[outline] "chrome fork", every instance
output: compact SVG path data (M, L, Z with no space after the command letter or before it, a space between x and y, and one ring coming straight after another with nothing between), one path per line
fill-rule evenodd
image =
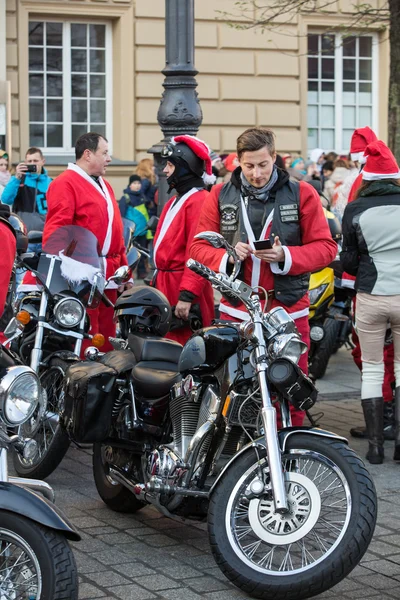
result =
M288 506L284 475L282 467L281 454L277 433L277 422L276 411L272 404L267 382L267 369L266 354L267 350L264 338L263 326L260 319L254 317L255 329L255 336L258 342L255 349L256 359L256 371L259 384L262 401L262 407L261 411L266 440L267 453L275 510L278 513L284 513L288 511Z

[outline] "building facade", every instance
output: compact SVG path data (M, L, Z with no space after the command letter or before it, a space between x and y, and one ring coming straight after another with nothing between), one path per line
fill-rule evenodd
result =
M8 102L7 118L12 130L7 139L14 163L23 158L25 150L32 144L43 148L52 176L61 171L73 154L74 141L83 132L91 129L104 133L110 142L115 161L109 169L109 177L119 192L132 170L133 162L145 156L147 149L162 138L156 117L162 90L163 75L159 72L165 66L164 0L0 0L0 23L6 16L6 83L0 81L0 104ZM352 129L370 124L384 141L387 136L387 119L389 56L387 33L372 30L357 32L343 41L339 35L326 35L327 25L350 22L349 3L345 0L338 0L332 13L299 15L275 31L238 30L223 22L220 11L235 12L235 0L195 0L195 61L203 121L199 134L214 150L225 153L233 151L238 134L251 125L269 126L276 132L278 150L296 152L305 155L310 148L318 146L326 150L347 151Z

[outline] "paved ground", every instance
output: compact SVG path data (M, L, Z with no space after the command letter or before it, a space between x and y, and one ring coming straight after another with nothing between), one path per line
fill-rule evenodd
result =
M127 516L114 513L107 509L99 499L93 482L91 468L91 451L71 449L59 468L47 481L55 488L57 502L80 530L84 539L73 546L80 574L80 599L100 599L145 600L149 599L190 600L205 598L212 600L237 600L248 597L229 583L216 566L211 555L204 524L181 524L161 516L151 507L145 508L135 516ZM393 443L387 443L387 458L383 466L370 466L379 494L379 521L373 541L361 564L340 585L316 598L342 600L358 599L391 600L400 599L400 465L394 464L391 458ZM353 369L349 354L342 350L334 357L325 379L320 385L323 399L312 412L324 412L321 423L324 427L347 436L350 425L361 423L360 401L357 397L359 388L357 371ZM352 445L363 457L366 449L366 442L353 440Z

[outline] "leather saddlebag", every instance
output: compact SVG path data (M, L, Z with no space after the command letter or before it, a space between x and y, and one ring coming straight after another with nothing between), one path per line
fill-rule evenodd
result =
M67 369L64 381L64 388L65 398L64 409L60 416L60 422L69 434L71 439L78 443L92 443L101 442L108 437L111 426L111 418L115 392L115 384L118 372L113 368L97 362L80 362L74 364Z

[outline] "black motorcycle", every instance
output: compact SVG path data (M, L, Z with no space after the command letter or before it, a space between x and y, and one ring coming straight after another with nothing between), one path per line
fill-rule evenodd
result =
M24 439L16 435L9 435L8 431L21 426L28 421L36 411L45 412L46 396L41 389L39 380L36 374L31 368L20 364L17 357L0 344L0 598L8 599L55 600L63 598L78 600L78 580L75 562L68 540L78 541L80 536L58 508L52 502L54 495L50 486L44 482L8 476L7 459L8 450L11 449L26 460L33 458L37 451L37 443L32 439ZM40 494L45 495L45 501Z
M45 414L35 413L27 423L20 427L19 434L24 437L34 437L38 444L38 452L34 459L27 460L19 454L14 454L14 467L20 476L44 479L53 472L65 455L71 442L58 423L58 414L63 401L62 382L68 365L79 360L83 341L90 338L99 345L105 342L100 335L89 335L90 321L86 309L97 307L100 301L111 304L104 294L105 287L112 281L117 285L129 279L130 271L128 267L121 267L109 281L105 280L104 260L100 255L97 239L94 234L78 226L70 225L58 228L49 238L39 256L31 253L21 256L19 264L35 274L37 283L36 290L26 293L18 303L16 315L10 322L4 332L8 339L6 343L18 356L24 364L29 365L39 375L41 384L47 395L47 408ZM41 232L30 232L29 239L37 243L41 238ZM138 252L134 249L130 257L134 264L138 259Z
M314 385L297 366L305 347L291 318L282 307L264 313L258 295L245 283L236 279L240 262L220 234L205 232L199 235L218 248L223 246L237 259L232 277L216 273L190 259L187 267L209 280L218 291L244 303L250 315L247 323L222 322L196 332L183 348L175 342L163 339L170 319L170 308L163 294L148 288L124 293L116 307L124 340L114 342L124 348L100 356L95 348L86 354L94 360L69 366L65 380L65 405L60 421L74 441L94 443L93 467L96 486L103 501L115 511L134 512L151 503L164 515L207 520L211 546L218 566L235 585L257 598L286 600L289 596L301 600L323 592L342 580L358 563L371 542L376 520L377 500L374 485L363 463L349 447L345 439L324 430L291 426L289 405L305 410L313 406L317 395ZM277 431L277 411L283 426Z

